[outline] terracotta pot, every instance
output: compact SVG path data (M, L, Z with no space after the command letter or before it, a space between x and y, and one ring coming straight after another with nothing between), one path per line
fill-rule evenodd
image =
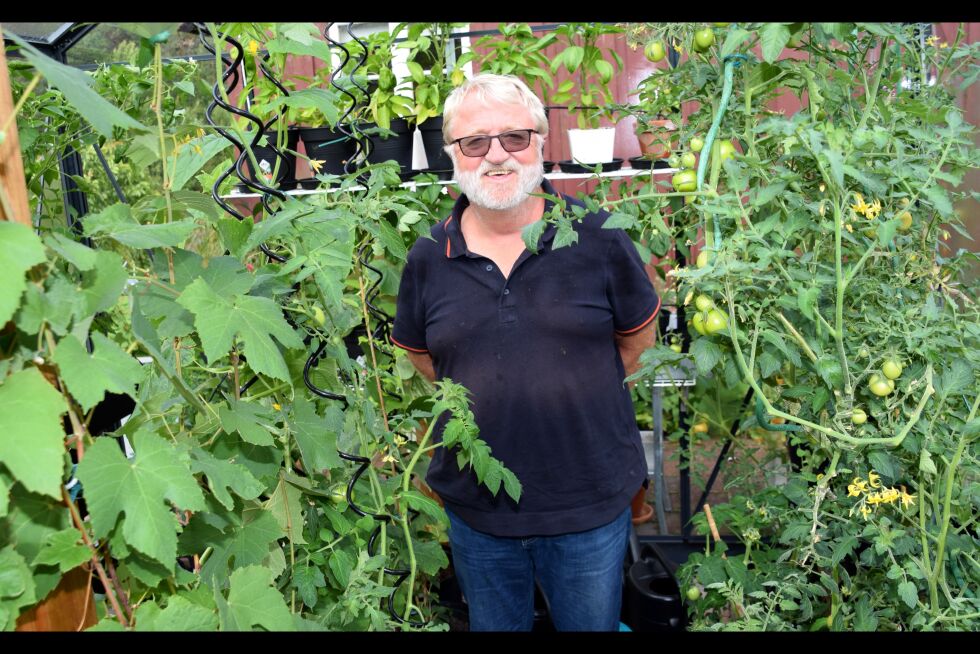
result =
M646 487L641 487L635 495L631 502L632 524L637 525L648 521L652 518L654 511L653 506L645 502Z
M642 154L653 159L666 159L677 146L675 133L677 128L671 120L656 120L649 123L650 131L637 131L637 136Z

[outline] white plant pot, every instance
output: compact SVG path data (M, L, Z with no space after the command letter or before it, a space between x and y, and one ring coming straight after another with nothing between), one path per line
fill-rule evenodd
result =
M582 164L589 164L604 163L613 161L613 154L615 135L615 127L605 127L593 129L569 129L567 133L571 152L571 157L574 162Z

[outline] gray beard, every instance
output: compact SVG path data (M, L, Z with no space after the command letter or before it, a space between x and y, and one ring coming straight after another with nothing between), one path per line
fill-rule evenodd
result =
M472 204L480 208L495 210L509 210L517 207L528 198L529 194L535 192L540 185L544 174L539 156L537 161L524 166L514 163L494 165L483 162L478 170L470 172L455 171L455 178L462 192ZM516 172L518 177L511 193L501 193L501 189L486 188L482 182L483 175L490 170L504 169Z

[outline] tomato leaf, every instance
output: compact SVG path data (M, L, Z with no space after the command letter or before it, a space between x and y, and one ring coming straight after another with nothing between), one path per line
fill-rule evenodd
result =
M916 585L912 582L907 580L899 583L897 590L900 597L910 609L915 609L918 603L918 591Z
M759 33L762 49L762 57L765 62L770 63L776 60L783 51L791 36L791 32L786 24L773 22L767 23L761 28Z
M722 358L723 354L719 346L706 337L700 337L695 339L691 346L691 353L695 360L698 374L703 375L708 373Z
M311 609L314 608L317 602L317 588L324 588L326 585L326 580L321 570L314 565L302 564L293 568L292 579L292 584L297 590L304 604Z
M521 233L522 238L528 250L535 254L538 252L538 246L540 238L547 226L546 220L540 219L523 227Z

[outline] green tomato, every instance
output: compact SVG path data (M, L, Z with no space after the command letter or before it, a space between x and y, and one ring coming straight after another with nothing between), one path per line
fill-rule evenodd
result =
M877 374L873 374L869 379L869 387L872 393L880 397L884 397L892 393L895 387L894 381L881 376Z
M858 358L866 358L870 356L870 352L868 348L865 346L861 346L858 352Z
M699 311L705 312L709 311L715 307L715 305L711 298L705 295L700 295L696 298L695 303Z
M697 174L692 170L682 170L674 175L672 178L672 183L675 190L679 192L692 192L696 190L697 184Z
M694 586L690 586L686 592L686 596L689 601L695 601L699 599L701 595L700 590Z
M704 143L703 139L699 137L693 137L690 141L690 150L696 153L699 152L703 149Z
M705 268L708 264L708 253L706 250L702 250L698 255L696 259L696 268Z
M851 422L856 425L860 425L864 424L867 420L867 415L864 410L859 408L852 409Z
M652 62L658 62L664 59L666 52L663 43L660 41L652 41L646 45L644 52L647 59Z
M313 308L313 316L314 320L319 326L323 326L325 323L325 315L322 309L318 306Z
M692 317L691 323L697 333L703 336L707 335L707 332L705 328L705 319L706 315L702 312L698 312Z
M695 155L691 152L687 152L681 156L680 161L682 167L688 169L693 169L697 164L697 160Z
M676 343L669 345L669 349L676 353L681 353L682 351L682 345Z
M673 154L668 157L668 166L671 168L680 168L680 158L677 154Z
M728 318L724 313L717 309L711 309L707 314L704 321L704 328L708 335L714 334L724 329L728 326Z
M732 143L728 140L719 140L721 141L716 141L712 148L713 154L719 156L722 162L732 157L735 153L735 149Z
M905 211L898 216L900 223L897 229L901 232L907 232L911 228L913 221L912 215L909 211Z
M893 359L889 359L882 365L882 372L887 379L892 380L898 379L901 375L903 370L901 363L898 361Z
M715 40L714 32L709 28L704 28L706 29L697 30L694 35L694 46L696 51L703 52L707 50L714 44Z

